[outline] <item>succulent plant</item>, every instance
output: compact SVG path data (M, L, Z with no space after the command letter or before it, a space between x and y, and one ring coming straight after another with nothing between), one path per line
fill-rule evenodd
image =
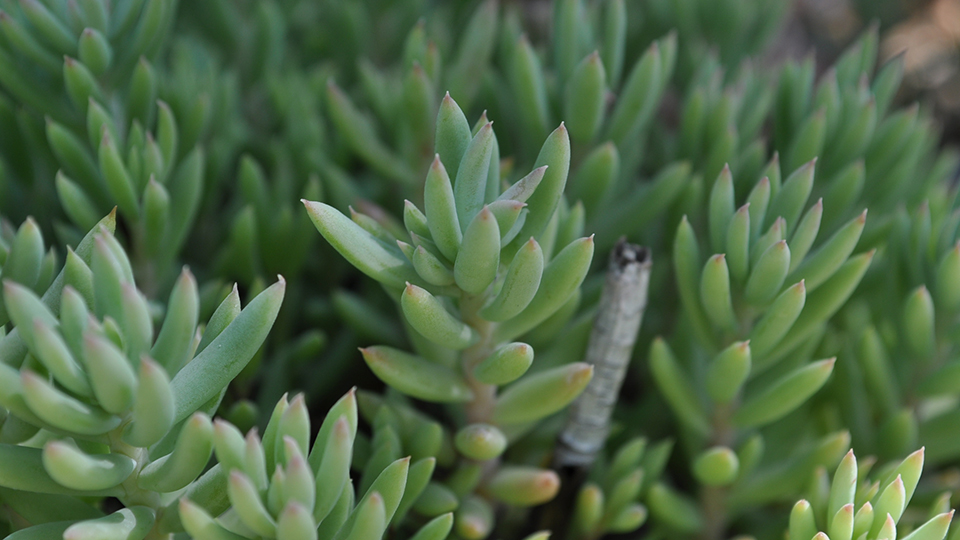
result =
M434 459L428 458L412 463L409 457L397 460L384 467L359 499L349 475L358 421L356 394L352 390L331 408L320 427L312 448L308 449L311 432L309 415L302 394L288 402L285 395L274 410L261 439L253 429L244 437L237 428L220 420L214 426L214 444L220 469L227 477L228 508L217 508L223 515L217 520L187 496L180 501L180 517L187 531L197 540L227 538L328 539L361 539L381 537L391 524L396 524L426 484L433 469ZM414 534L414 539L445 539L453 524L453 514L446 513L429 521Z
M4 280L4 302L14 328L2 338L2 405L7 412L0 433L3 466L2 501L34 526L15 533L17 538L40 538L62 533L69 538L118 538L133 534L140 538L161 538L170 532L167 513L176 512L176 498L183 493L196 493L203 498L217 471L204 472L214 446L211 420L229 384L259 348L278 313L285 285L282 278L242 310L236 288L223 302L205 326L197 327L199 301L196 281L186 268L177 281L154 338L154 310L135 286L130 261L112 233L115 216L110 213L67 257L63 270L41 297L24 285ZM105 514L90 499L114 496L124 507Z
M875 463L871 461L858 467L857 459L852 450L841 459L831 483L823 470L811 493L811 500L800 500L794 506L790 514L788 534L790 539L809 538L819 540L843 538L858 538L873 539L901 537L912 540L939 540L945 537L954 512L942 508L949 498L939 497L932 509L932 516L925 522L912 526L901 522L905 512L914 494L923 468L924 452L922 448L907 456L902 462L892 464L879 471L877 482L866 478Z
M475 539L504 538L591 540L618 533L634 538L765 539L946 538L960 448L956 322L960 305L956 154L928 106L904 104L898 88L912 57L877 55L888 24L867 26L845 49L789 58L797 14L791 3L766 0L557 0L546 2L61 0L0 0L0 533L15 538ZM643 244L645 294L612 302L603 266L629 244ZM630 309L630 330L608 323L612 313ZM853 36L854 24L829 30Z
M538 421L562 409L582 391L592 374L591 366L578 362L524 377L535 356L527 343L512 341L533 329L576 298L593 256L593 238L577 238L579 231L559 222L556 213L569 167L570 141L563 123L545 141L534 170L504 190L501 183L493 124L482 119L472 131L457 103L448 94L442 102L437 122L436 157L424 183L424 211L405 201L403 238L399 239L368 217L356 213L352 221L324 203L304 202L319 231L350 262L382 284L399 303L417 355L383 345L360 349L368 366L381 379L402 394L427 402L460 404L461 421L453 426L453 443L461 458L448 483L457 485L461 502L455 529L466 538L484 538L493 529L492 511L485 500L469 496L477 487L494 500L517 506L531 506L551 500L559 487L555 472L497 464L510 439L532 429Z

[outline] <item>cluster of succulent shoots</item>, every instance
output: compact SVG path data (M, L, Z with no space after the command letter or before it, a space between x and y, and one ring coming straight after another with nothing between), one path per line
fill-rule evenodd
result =
M684 216L675 235L673 254L676 279L689 334L699 348L677 343L684 355L695 355L704 350L703 377L695 377L679 360L667 340L654 339L649 354L650 372L661 394L689 435L685 442L694 456L691 472L704 487L700 502L712 512L706 520L690 519L650 501L652 514L691 533L711 526L723 530L736 513L738 496L757 501L776 496L789 485L803 482L817 464L826 465L830 461L813 461L793 470L777 472L776 483L762 470L756 470L763 452L764 438L757 430L788 415L803 404L824 385L833 370L835 358L809 362L804 355L784 361L796 349L846 301L858 284L874 254L852 255L865 224L865 214L851 220L826 239L818 238L822 213L829 201L819 201L803 212L814 183L815 163L807 163L782 181L778 161L775 157L749 193L737 198L730 169L724 167L710 191L707 220L709 234L702 244L718 253L703 261L701 244L690 222ZM743 390L753 378L757 391Z
M5 129L32 134L21 138L21 151L5 151L9 165L4 174L18 186L4 190L13 205L50 198L58 199L62 212L54 205L33 211L44 227L55 221L59 237L72 243L80 240L112 208L117 207L130 237L131 258L145 290L150 294L169 286L176 279L177 257L191 230L204 190L205 152L197 145L210 114L210 106L201 95L188 96L183 90L167 92L168 103L160 99L161 78L150 59L156 57L176 14L173 3L165 1L133 2L113 7L99 1L72 5L27 0L5 4L0 11L0 29L6 41L0 56L0 76L8 93L0 101ZM25 105L31 110L30 116L18 110ZM45 158L35 158L42 148Z
M665 466L673 444L663 443L648 448L647 440L641 437L630 440L617 450L607 465L596 464L591 470L589 479L579 490L572 509L572 516L569 520L568 537L574 539L595 539L605 534L628 533L636 530L644 524L648 515L648 508L637 500L640 495L647 493L652 489L663 490L662 486L656 483L656 478Z
M28 218L19 228L6 227L0 228L0 276L36 293L43 294L55 279L58 261L56 252L53 247L47 249L39 226L32 218ZM10 317L2 303L0 303L0 321L5 325L10 321Z
M355 391L351 391L329 409L310 448L311 429L310 417L301 394L288 401L285 395L275 408L261 438L253 429L244 437L238 428L220 419L214 425L213 444L221 473L227 476L228 505L205 508L187 496L180 500L179 514L186 531L196 540L243 539L328 539L361 540L381 538L389 528L396 528L423 490L433 471L435 459L431 457L412 462L410 457L394 460L375 472L376 478L358 492L349 476L359 420ZM412 536L420 540L441 540L447 537L453 525L453 514L447 512L426 521Z
M1 500L29 522L40 523L17 532L15 538L49 538L62 534L67 538L161 538L178 529L177 496L191 492L196 498L217 499L206 487L217 482L218 469L206 470L214 445L214 431L210 417L217 409L229 384L260 347L278 313L286 285L282 279L242 308L237 290L225 297L207 323L198 327L199 297L195 278L185 269L173 288L158 329L154 332L155 309L135 286L130 260L113 234L115 214L105 217L67 256L63 269L41 295L11 278L4 281L4 306L14 328L0 339L0 401L6 412L0 432ZM89 500L115 496L125 507L107 515ZM26 268L21 249L24 239L10 251L11 268Z
M444 67L422 21L411 30L404 43L400 74L362 62L360 68L362 94L370 104L370 115L364 115L349 94L333 83L328 83L327 102L330 118L343 145L385 179L403 186L410 198L418 197L419 177L416 172L428 165L437 142L432 123L441 89L448 89L461 106L468 108L482 92L485 107L508 137L514 159L532 163L551 127L564 120L575 157L571 170L570 204L578 219L593 221L590 229L605 233L608 248L621 234L637 231L666 208L667 201L649 202L647 188L627 180L640 168L645 135L670 80L677 60L678 46L676 33L665 33L632 62L626 57L627 9L624 1L616 0L590 6L589 14L581 2L555 2L554 18L556 39L546 61L524 32L520 13L508 9L498 30L498 2L484 1L472 14L452 65ZM487 74L508 90L509 100L501 100L499 93L483 84L468 84ZM607 206L621 190L630 194L613 209ZM398 139L393 147L378 134L378 127ZM669 187L672 195L678 194L681 180ZM449 66L448 77L442 80L439 73ZM493 56L501 56L501 65L492 65ZM504 165L514 167L512 159Z
M570 141L563 123L544 142L534 170L504 190L499 173L499 159L492 124L482 119L472 131L457 103L447 95L442 102L437 120L436 157L425 179L422 211L410 201L405 201L403 237L399 238L366 216L355 212L352 220L324 203L303 201L320 233L351 263L378 282L399 302L415 351L409 352L386 346L372 346L360 349L369 368L394 390L418 400L459 405L461 421L454 428L453 442L459 456L448 480L463 497L477 488L497 501L521 507L545 503L555 496L560 485L554 471L502 464L498 460L511 442L575 399L590 380L593 367L579 362L524 376L535 357L531 345L510 341L536 327L576 298L579 287L586 275L593 257L593 238L580 237L582 222L560 219L557 211L570 163ZM463 538L480 539L491 533L493 512L486 500L471 496L461 502L455 529Z
M929 519L923 518L904 526L900 521L917 488L924 462L924 451L922 448L909 455L899 463L893 463L880 469L875 476L878 480L867 479L875 464L874 459L859 463L852 449L841 459L831 482L822 469L807 499L800 500L794 505L789 518L788 536L790 540L808 539L814 540L860 539L873 540L902 538L906 540L940 540L946 536L954 511L949 509L950 493L946 492L936 498L930 508Z
M911 210L899 209L892 223L886 256L878 262L888 279L864 279L864 292L854 299L838 329L856 337L850 352L855 361L843 374L842 384L864 397L863 423L850 427L855 444L884 458L893 458L920 444L925 445L928 462L939 465L955 459L960 448L957 435L951 427L959 414L950 399L958 393L955 357L957 344L954 330L960 301L957 286L960 281L960 249L956 243L956 223L960 216L954 208L955 190L938 187L928 201ZM885 303L870 293L883 286L890 296ZM839 402L843 414L851 414L851 404Z

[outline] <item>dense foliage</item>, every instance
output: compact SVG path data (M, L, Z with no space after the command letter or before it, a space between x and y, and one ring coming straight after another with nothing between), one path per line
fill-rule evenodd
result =
M621 532L632 538L855 540L948 538L960 453L960 206L954 181L960 160L940 144L937 124L922 105L898 103L904 56L878 60L880 27L870 26L829 67L807 59L776 61L769 53L790 9L779 0L564 0L529 2L242 0L0 0L0 531L13 539L136 539L421 540L505 538L590 540ZM647 246L652 254L646 308L625 381L612 381L585 358L597 314L603 312L605 262L620 237ZM555 460L569 405L588 391L618 393L605 445L588 467L564 467Z

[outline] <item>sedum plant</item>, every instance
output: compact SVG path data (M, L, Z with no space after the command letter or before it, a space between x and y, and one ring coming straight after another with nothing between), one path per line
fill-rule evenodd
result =
M874 254L852 255L865 224L865 214L853 219L828 238L817 241L822 213L828 202L820 201L804 211L814 180L814 162L804 165L781 182L778 160L774 159L736 212L734 182L728 167L723 169L711 189L707 220L710 235L702 243L718 253L704 260L697 234L686 217L681 222L674 241L673 264L683 309L684 327L698 346L681 345L687 360L681 362L671 346L661 338L654 339L648 357L650 373L659 391L683 427L685 450L691 455L691 473L702 486L699 497L700 515L690 515L692 501L677 505L663 504L671 499L684 500L666 484L656 485L651 495L651 512L670 526L688 532L704 531L707 537L718 538L729 522L743 509L784 495L798 488L816 465L830 465L834 455L849 445L849 434L827 436L818 447L792 451L795 466L773 470L758 469L766 440L758 430L789 415L818 391L832 374L836 358L808 361L814 351L804 343L817 342L816 330L843 304L859 283Z
M661 443L648 448L646 439L639 437L628 441L616 451L609 463L596 465L591 469L588 481L580 488L572 508L572 515L567 521L567 538L592 539L608 534L633 532L646 522L648 514L647 506L637 501L639 495L649 492L666 463L673 445Z
M237 289L225 298L209 321L198 329L198 291L194 278L186 268L178 279L154 337L154 310L135 286L130 260L112 234L115 216L111 213L68 255L63 269L42 297L20 284L6 279L4 300L12 325L2 339L2 391L0 401L7 413L0 431L0 455L3 460L0 499L32 526L15 533L14 538L47 538L61 534L68 538L167 538L175 521L177 498L184 492L215 500L216 470L204 473L213 448L213 428L211 420L229 384L259 348L279 310L285 285L282 279L241 309ZM105 497L116 498L121 509L105 513L95 502Z
M0 251L3 261L0 270L0 276L34 292L42 294L52 283L56 276L56 270L58 263L57 254L53 247L47 249L40 229L36 221L29 217L16 229L4 219L0 228ZM10 320L6 308L2 307L0 320L6 325Z
M216 507L222 513L217 520L187 496L180 500L180 514L184 527L196 539L246 538L291 540L302 539L357 539L378 538L410 508L418 490L423 488L433 469L433 457L412 463L409 457L394 461L384 468L360 497L349 475L358 421L356 394L352 390L330 409L320 427L312 447L308 449L310 419L302 394L288 402L285 395L274 410L261 439L253 429L244 437L238 429L227 422L217 421L214 428L214 445L221 470L227 475L228 508ZM453 524L453 514L446 513L427 522L412 537L423 540L446 538Z
M925 185L936 184L949 169L950 157L931 163L930 130L909 111L890 110L892 92L900 80L898 60L883 67L870 84L876 48L876 34L867 33L816 86L812 61L786 65L776 84L747 67L736 72L739 80L724 87L719 64L708 64L695 78L676 138L665 137L663 157L649 158L654 166L665 166L652 183L637 185L634 197L618 199L619 207L611 211L610 202L628 188L618 187L604 192L604 184L592 183L607 177L592 171L608 171L621 157L607 145L596 160L581 160L574 151L573 169L581 162L585 173L571 176L571 187L579 199L595 201L585 207L605 210L595 219L588 219L586 229L599 232L598 242L611 242L618 234L630 231L671 247L654 228L652 234L648 216L674 206L673 213L687 212L694 228L710 225L710 235L725 233L725 224L714 225L724 219L707 216L713 197L706 179L716 178L728 161L740 196L723 217L729 217L753 186L749 182L765 173L768 147L779 148L787 172L820 155L816 178L810 169L809 189L800 199L823 196L826 204L814 206L807 215L802 201L794 222L804 218L811 229L821 229L817 245L843 229L854 246L864 227L868 227L857 271L852 273L843 294L832 296L825 292L818 296L818 310L809 310L800 325L770 361L787 360L754 384L761 389L773 382L812 357L830 317L840 309L856 287L870 259L869 248L881 245L889 223L885 218L897 198L888 191L864 190L865 181L885 184L907 199L923 195ZM810 440L789 469L790 483L775 474L764 477L770 492L742 487L743 499L735 504L734 516L795 490L816 464L832 465L849 443L849 435L842 430L819 434L819 446ZM565 335L556 348L567 350L537 357L577 359L586 338L584 331ZM667 505L652 512L655 518L666 517L674 507L680 528L700 527L689 511L693 506ZM699 385L705 360L699 351L690 354L694 380ZM820 379L808 390L804 401L823 385L833 363L824 362ZM868 202L881 216L866 223L856 217ZM740 339L748 337L747 329L760 320L751 308L740 315L749 317ZM757 137L766 122L776 126L771 143ZM905 170L920 169L924 182L909 182ZM729 449L711 454L720 463L729 463ZM654 85L650 73L638 75L638 84ZM689 159L692 166L667 162L674 156ZM547 100L555 111L562 99L553 94ZM736 337L720 336L720 345L729 346ZM705 349L713 355L724 348L715 344ZM689 335L681 332L677 340L689 345ZM515 140L505 136L500 145L515 144ZM701 286L698 279L688 290L698 291ZM567 4L558 7L554 14L561 15ZM765 307L769 300L751 300ZM533 110L528 102L522 109L526 113ZM576 328L587 328L582 317ZM854 122L839 122L838 118L853 118ZM710 281L705 289L715 294L713 287ZM656 56L648 51L647 63ZM835 350L818 358L832 357ZM759 258L763 249L751 253ZM803 257L792 257L798 265ZM706 413L713 414L711 402Z
M576 223L560 223L556 211L569 168L570 142L563 123L545 141L535 169L505 190L501 185L492 124L482 119L473 132L455 101L447 95L442 102L437 122L436 157L425 180L423 212L408 200L404 207L404 235L400 240L369 217L355 213L352 220L324 203L304 202L319 231L349 261L381 284L399 302L416 354L381 345L360 349L370 370L397 392L426 402L458 404L452 437L459 456L447 484L461 500L455 530L465 538L485 538L494 526L490 499L520 507L541 504L553 498L559 486L554 472L499 463L511 439L533 428L539 420L560 410L582 391L593 373L588 364L576 363L525 376L535 354L527 343L511 341L534 329L575 298L592 260L593 238L580 238ZM486 493L484 499L470 495L476 489Z
M775 58L790 3L765 0L558 0L551 2L306 1L0 0L0 209L9 222L0 220L0 531L14 538L212 538L455 539L631 536L637 538L811 538L944 538L958 452L956 363L956 153L941 150L936 117L896 99L905 57L876 66L880 31L872 26L830 66ZM562 411L585 387L620 388L583 362L597 313L605 313L600 263L622 235L653 252L649 299L632 361L608 426L595 426L610 439L591 467L569 469L554 453L565 422ZM918 481L922 459L934 473Z
M957 217L952 196L946 194L922 204L911 212L901 209L893 220L887 254L878 262L890 278L883 284L896 301L884 305L866 292L877 290L877 275L865 282L866 291L853 302L835 331L846 331L858 338L842 345L858 361L843 372L843 383L864 398L856 411L850 402L834 398L837 409L846 417L859 416L864 422L857 422L850 432L861 445L884 457L897 456L920 441L925 447L929 462L941 463L953 460L958 449L952 430L942 428L951 424L957 413L950 397L957 395L952 374L954 370L956 303L953 291L957 277L957 249L954 223Z
M4 100L5 121L35 126L33 136L20 141L21 148L52 153L61 169L55 181L46 175L50 163L16 154L16 148L7 140L4 157L10 161L13 179L36 196L57 195L69 219L86 231L111 207L117 204L123 217L137 224L138 250L154 258L164 239L142 238L170 228L173 245L181 244L202 192L199 171L185 172L202 166L202 156L190 155L202 129L203 113L198 110L174 112L165 102L157 104L159 75L149 59L156 57L175 13L173 3L162 1L140 2L108 7L98 2L69 7L32 0L8 3L2 8L4 68L0 83L10 96ZM142 224L145 218L160 222L148 227ZM16 117L18 105L28 108ZM178 125L176 117L191 119ZM174 215L169 217L171 195Z
M823 471L810 494L812 498L798 501L792 509L789 520L788 537L794 539L828 540L840 538L938 540L945 538L954 512L943 507L949 503L949 496L939 497L932 507L930 517L927 521L914 524L905 519L908 506L915 492L923 468L924 452L922 448L907 456L902 462L892 464L880 470L875 481L866 477L871 471L874 462L859 463L852 450L846 454L838 466L831 483Z

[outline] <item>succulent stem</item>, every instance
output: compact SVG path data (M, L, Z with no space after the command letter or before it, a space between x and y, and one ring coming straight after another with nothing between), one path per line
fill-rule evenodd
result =
M495 324L484 319L478 314L485 300L485 295L471 295L464 293L461 298L461 315L463 320L479 334L480 338L475 344L463 351L462 356L462 365L467 382L474 394L474 399L467 406L467 415L469 423L488 423L492 415L496 394L496 386L479 382L473 375L474 367L493 353L496 344L492 342Z

